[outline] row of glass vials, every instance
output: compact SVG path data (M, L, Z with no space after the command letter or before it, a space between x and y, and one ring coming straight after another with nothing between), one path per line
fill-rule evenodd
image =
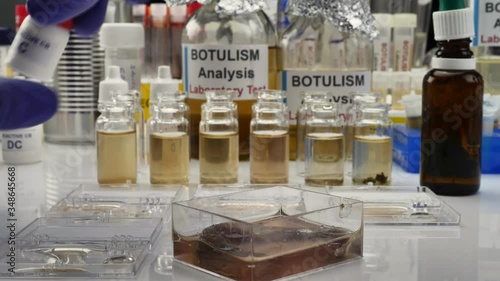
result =
M347 121L339 116L339 108L327 92L311 92L303 94L301 108L299 109L297 126L290 126L285 91L259 91L257 95L257 101L252 107L252 118L250 126L250 182L254 184L280 184L289 182L290 133L297 133L297 150L296 173L304 177L307 184L317 186L340 185L344 180L344 166L349 166L352 160L352 178L354 184L389 184L392 164L392 124L388 118L389 106L379 102L379 95L372 93L356 93L352 95L353 105L349 110ZM101 96L99 108L102 114L98 119L96 127L98 182L102 184L116 184L137 181L138 166L149 165L150 183L155 184L185 184L189 183L190 141L189 108L184 102L185 92L154 91L150 99L151 117L146 123L146 130L142 128L137 96L128 92L120 93L116 87L101 87ZM199 152L200 184L229 184L238 182L239 150L238 106L233 102L233 91L209 91L203 104L199 132Z

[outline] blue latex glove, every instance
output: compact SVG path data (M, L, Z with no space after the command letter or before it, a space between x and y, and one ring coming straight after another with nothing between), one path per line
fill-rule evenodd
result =
M0 78L0 130L11 130L35 126L48 120L57 112L57 95L51 90L40 84L25 80ZM74 18L74 31L83 35L90 35L96 33L104 21L108 0L27 0L27 5L28 11L34 20L44 25L51 25L61 23ZM126 0L132 4L148 3L148 0Z

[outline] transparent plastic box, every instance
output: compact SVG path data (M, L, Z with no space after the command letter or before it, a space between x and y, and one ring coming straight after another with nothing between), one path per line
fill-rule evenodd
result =
M180 185L163 185L135 184L126 186L122 185L109 185L83 184L51 208L47 215L49 217L84 217L105 218L109 217L118 218L163 218L166 224L170 219L170 209L172 201L176 198Z
M139 219L117 218L100 219L82 218L39 218L20 231L17 237L14 251L15 257L15 272L13 276L8 270L11 265L9 255L13 249L4 243L1 247L0 270L0 277L43 278L69 278L73 277L102 278L134 277L138 272L163 229L162 219L158 218Z
M252 188L247 187L242 191L202 198L195 196L190 200L173 203L173 221L174 257L176 261L225 279L236 280L274 280L298 274L306 274L322 270L334 265L357 259L362 256L363 226L363 204L356 200L343 198L287 186Z
M427 187L415 186L355 186L351 187L345 186L332 186L327 188L327 193L332 195L350 198L364 202L364 220L366 224L389 225L416 225L456 226L460 225L460 214L443 201L437 196Z

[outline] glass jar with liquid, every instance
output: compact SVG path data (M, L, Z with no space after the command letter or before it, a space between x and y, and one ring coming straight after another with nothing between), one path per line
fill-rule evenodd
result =
M338 115L338 105L329 102L327 103L323 102L312 105L311 110L311 117L307 120L306 125L305 152L305 184L315 186L321 186L342 185L344 178L344 137L342 127L342 121Z
M279 102L258 102L253 107L253 118L251 123L250 146L250 182L253 184L284 184L288 183L289 169L289 124L285 114L288 112L286 105Z
M354 133L352 179L354 184L390 185L391 180L392 162L392 123L389 119L388 114L390 106L386 104L378 103L369 103L361 106L360 111L360 118L355 122Z
M99 184L124 184L128 182L136 183L137 179L137 166L138 162L137 147L137 138L135 112L136 108L135 104L136 98L133 94L114 92L110 92L103 96L100 92L99 99L99 104L98 108L101 113L96 122L97 171Z
M255 91L276 88L277 74L277 52L275 31L271 22L261 9L245 0L238 1L238 11L230 12L226 9L231 7L218 7L220 0L215 0L200 8L192 15L187 23L183 33L183 54L184 88L188 95L187 102L191 109L191 138L193 146L192 157L199 158L198 144L199 134L198 127L201 117L201 106L205 101L205 92L215 90L231 90L236 92L234 99L239 109L238 121L240 126L239 153L240 160L248 159L250 149L249 138L251 115L251 108L255 101Z
M188 135L189 124L185 116L185 112L186 108L181 104L172 96L165 95L159 99L159 103L155 107L154 115L148 123L149 132L150 156L150 182L153 184L187 184L189 181L189 133Z
M238 120L235 116L234 103L230 102L208 102L202 105L202 117L199 126L200 177L200 184L229 184L238 182L239 148L238 144L239 138L239 131Z

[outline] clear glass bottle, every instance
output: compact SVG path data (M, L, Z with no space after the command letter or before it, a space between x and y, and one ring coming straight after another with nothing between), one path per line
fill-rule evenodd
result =
M189 126L188 120L185 117L185 107L181 104L172 96L165 95L159 98L159 102L155 109L154 115L147 124L150 132L149 139L151 160L150 161L150 182L153 184L188 184L189 180L189 136L188 132Z
M305 184L315 186L321 186L342 185L344 178L344 136L342 130L342 121L338 115L338 105L330 103L318 103L311 106L311 117L307 120L306 125L305 152Z
M257 102L275 102L279 103L286 104L287 100L287 94L285 91L279 90L260 90L262 91L257 91Z
M239 155L238 151L239 131L238 120L235 116L234 109L234 103L228 102L208 102L202 105L202 118L199 126L200 180L200 184L229 184L238 182L238 175Z
M330 94L326 92L307 92L302 94L301 105L299 109L296 114L297 118L296 126L290 126L292 132L296 127L296 140L295 138L296 148L295 152L296 156L296 174L300 176L304 176L305 168L305 161L304 147L306 132L306 124L307 120L311 115L310 109L313 104L327 102L331 101ZM291 138L290 142L294 143L294 140Z
M349 92L367 92L371 90L372 49L370 40L354 35L350 35L340 32L337 27L320 17L310 18L304 16L294 18L291 24L283 35L281 46L283 54L283 71L279 77L281 77L281 89L286 90L288 94L289 117L292 130L300 121L296 115L301 105L301 93L315 91L333 92L333 102L341 104L339 108L339 115L344 118L347 107L350 103ZM337 0L326 0L319 2L332 3ZM291 137L291 144L296 141ZM315 5L312 1L311 5Z
M346 150L345 153L345 157L346 161L352 161L354 129L355 122L360 116L360 109L363 104L379 102L380 100L380 96L378 93L364 92L356 92L351 94L352 105L348 107L346 115L347 117L347 122L345 122L345 128L344 132L345 136L345 146Z
M253 107L253 118L251 122L250 145L250 182L253 184L283 184L288 183L289 169L289 124L285 114L288 112L286 105L280 102L258 102Z
M477 48L475 52L477 59L477 71L482 75L484 82L484 92L493 95L500 95L500 47L488 47L482 46Z
M352 179L354 184L390 185L391 180L392 162L392 123L389 119L388 114L390 106L386 104L378 103L369 103L361 106L360 113L360 117L355 123L354 134Z
M186 25L183 35L183 51L184 87L188 95L187 102L191 109L191 118L193 149L192 156L198 158L198 133L197 129L201 118L201 106L205 99L204 91L213 90L233 90L237 92L235 99L239 109L239 115L238 119L241 129L239 149L240 159L249 159L249 138L251 115L251 108L255 100L254 92L258 90L276 89L277 73L277 52L275 32L271 22L262 10L245 10L256 6L248 5L245 0L239 1L243 9L236 13L226 13L222 11L215 11L220 0L215 0L208 4L203 6L192 15Z
M101 113L96 122L96 139L97 157L98 179L98 184L119 184L131 182L136 184L137 178L137 137L135 115L135 95L116 92L110 92L108 98L103 99L100 94L100 102L98 108Z

